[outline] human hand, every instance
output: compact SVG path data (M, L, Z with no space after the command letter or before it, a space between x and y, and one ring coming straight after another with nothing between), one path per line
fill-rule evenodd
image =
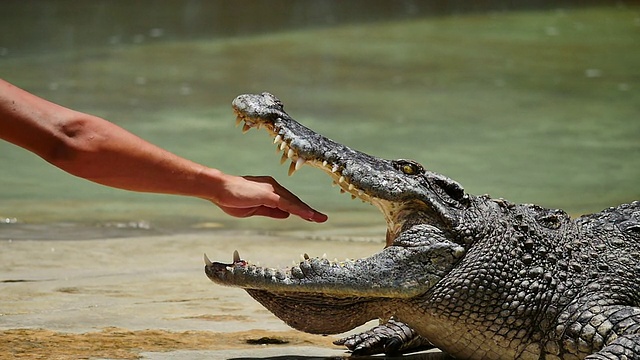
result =
M217 198L211 200L226 213L235 217L247 217L256 215L282 219L287 218L291 214L298 216L308 221L323 222L327 220L327 216L313 209L303 202L299 198L282 186L274 178L267 176L241 176L225 175L222 184L222 188L217 193Z

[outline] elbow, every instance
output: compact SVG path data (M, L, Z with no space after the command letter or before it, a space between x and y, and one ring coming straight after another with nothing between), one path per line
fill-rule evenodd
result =
M69 120L63 121L55 127L54 139L49 149L42 157L50 163L70 173L75 174L82 171L83 165L86 161L87 155L93 152L97 151L97 133L91 129L89 119L79 118L75 118Z

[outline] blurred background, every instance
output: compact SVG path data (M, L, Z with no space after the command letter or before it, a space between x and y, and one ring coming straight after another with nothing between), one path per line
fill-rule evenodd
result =
M0 239L41 238L92 238L194 231L205 228L270 230L285 229L338 229L385 224L376 209L340 193L319 169L304 168L289 179L269 136L253 130L244 136L235 125L230 103L238 94L268 91L281 98L288 113L309 128L348 146L384 158L410 158L461 183L468 192L566 210L574 217L640 198L640 1L560 1L551 6L545 1L430 1L250 0L92 1L70 0L4 0L0 14L0 77L26 90L67 107L101 116L156 144L189 159L238 175L271 175L311 205L328 214L331 220L322 226L298 220L232 219L204 200L128 192L104 187L70 176L23 149L0 141Z

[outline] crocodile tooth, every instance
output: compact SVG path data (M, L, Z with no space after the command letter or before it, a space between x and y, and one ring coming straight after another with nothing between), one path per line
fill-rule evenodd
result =
M355 186L353 184L349 184L348 188L350 192L351 191L354 190Z
M299 157L296 161L295 166L295 170L299 170L302 165L304 165L305 161L302 157Z
M241 259L237 250L234 250L233 257L233 262L236 263L241 261Z
M338 183L341 183L345 182L345 178L344 176L340 176L340 179L339 177Z
M287 148L287 143L283 141L280 145L280 147L279 145L280 150L285 150L286 146Z
M295 162L291 162L290 167L289 165L288 175L291 176L295 173L296 169L296 164Z
M305 261L306 260L303 254L300 254L300 259L301 261Z
M344 189L340 188L340 193L343 194L346 192Z
M339 168L338 165L334 164L332 167L331 171L334 173L338 171Z
M282 142L282 136L278 134L279 135L276 135L273 142L274 144L278 144Z
M352 200L354 200L358 197L356 195L352 194L351 197Z
M332 187L334 187L338 185L336 181L334 181L336 180L332 181Z
M358 189L358 196L362 196L361 197L364 195L364 191L360 189L359 191Z
M293 158L295 154L294 150L290 148L287 153L288 158L292 159Z
M244 133L248 132L251 128L246 122L243 126L242 131Z
M280 164L284 164L288 158L287 159L286 153L283 152L283 153L280 160Z
M211 266L212 264L212 263L205 253L204 256L204 261L206 266Z
M236 119L236 127L239 126L243 119L241 116L237 116Z
M322 167L327 167L328 163L325 159L322 164L324 166Z
M327 255L325 252L322 256L322 259L327 259Z
M303 255L305 260L309 260L310 258L308 254L307 253L303 253L305 254Z

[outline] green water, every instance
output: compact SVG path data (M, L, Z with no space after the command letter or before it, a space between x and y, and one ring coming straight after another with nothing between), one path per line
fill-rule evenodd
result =
M460 182L468 192L564 209L576 216L640 198L640 7L597 7L578 9L474 13L346 23L331 26L294 28L221 36L170 37L149 26L141 36L115 36L101 43L55 49L38 43L32 50L19 39L26 34L18 31L10 43L24 45L16 52L0 43L0 77L54 102L107 118L146 139L177 154L233 174L270 175L331 218L326 225L311 225L299 220L231 219L212 205L197 199L133 193L103 187L69 176L22 149L0 141L0 220L17 223L0 225L0 238L17 237L32 228L53 238L59 235L63 224L88 224L97 234L113 228L151 227L155 231L182 231L208 225L256 229L308 228L315 229L383 223L376 210L341 194L320 171L306 167L289 179L268 136L254 130L243 136L235 126L230 103L237 94L270 91L282 99L289 114L307 126L348 146L385 158L411 158ZM44 19L25 18L22 23L0 23L0 33L11 34L11 27L37 24Z

